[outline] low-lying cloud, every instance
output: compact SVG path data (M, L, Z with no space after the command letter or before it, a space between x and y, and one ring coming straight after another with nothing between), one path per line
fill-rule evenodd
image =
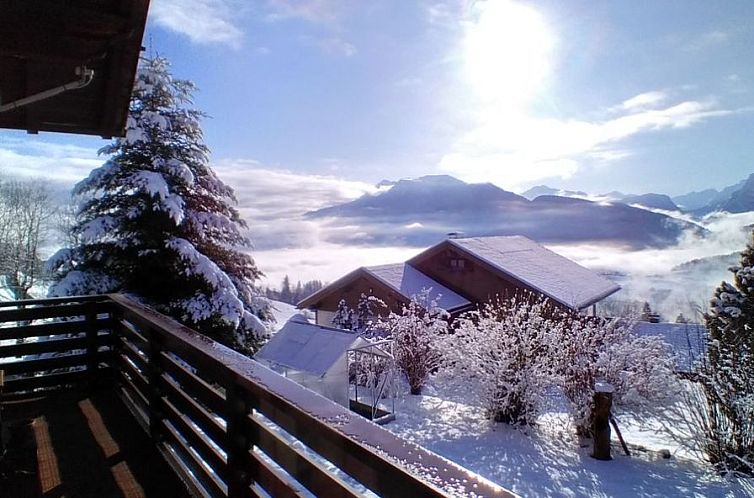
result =
M71 145L54 144L36 140L20 139L9 137L0 137L0 174L22 178L35 177L42 177L56 181L73 184L86 177L92 169L101 165L104 160L97 155L97 151L93 149Z
M699 318L697 306L704 311L715 287L723 280L730 280L732 275L727 268L738 263L738 254L751 239L754 222L754 212L736 214L714 213L700 222L709 232L703 237L687 233L677 245L664 249L650 249L635 251L627 251L603 245L549 245L552 249L575 260L588 267L605 272L622 285L623 289L616 297L620 299L646 301L652 303L666 320L673 320L681 311L685 316Z

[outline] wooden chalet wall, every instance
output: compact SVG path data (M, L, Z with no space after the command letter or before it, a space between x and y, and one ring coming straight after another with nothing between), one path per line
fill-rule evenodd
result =
M443 249L414 265L418 270L457 293L465 297L475 305L482 304L499 295L503 297L520 292L524 288L502 278L468 256L452 249ZM463 267L451 266L451 260L462 261Z
M317 310L318 315L317 324L331 327L333 323L320 323L320 318L319 313L322 311L326 312L322 316L328 316L327 312L334 313L337 309L341 299L345 300L347 305L355 310L362 294L368 295L372 295L384 301L389 308L381 315L386 315L391 311L400 313L405 302L402 296L376 278L372 277L364 272L352 281L342 286L338 287L331 292L323 296L315 305L311 306Z

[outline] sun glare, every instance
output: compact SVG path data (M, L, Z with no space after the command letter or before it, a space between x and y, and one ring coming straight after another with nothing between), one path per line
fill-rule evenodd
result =
M521 109L541 89L550 70L554 39L543 18L537 11L527 6L508 0L488 0L475 2L467 27L464 46L465 68L466 75L475 95L487 104L506 110Z

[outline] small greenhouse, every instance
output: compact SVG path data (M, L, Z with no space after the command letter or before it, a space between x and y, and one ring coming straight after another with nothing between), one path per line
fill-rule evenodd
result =
M311 323L300 313L290 318L282 328L255 354L255 359L288 378L346 407L349 407L349 381L347 352L355 348L370 345L368 341L353 332Z
M347 351L347 355L349 378L349 406L351 410L356 412L378 424L384 424L395 419L396 369L391 340L382 340L364 345L358 345Z

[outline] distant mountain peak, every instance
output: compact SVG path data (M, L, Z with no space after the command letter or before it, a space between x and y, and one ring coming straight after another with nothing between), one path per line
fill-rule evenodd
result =
M566 190L553 188L543 184L535 186L525 191L521 195L529 200L533 200L538 197L543 196L557 196L561 197L584 198L588 197L588 193L581 191Z
M454 177L450 175L425 175L420 177L412 179L408 179L407 181L436 185L467 185L467 183Z
M379 189L386 187L391 187L393 186L398 182L390 180L384 179L374 185Z

